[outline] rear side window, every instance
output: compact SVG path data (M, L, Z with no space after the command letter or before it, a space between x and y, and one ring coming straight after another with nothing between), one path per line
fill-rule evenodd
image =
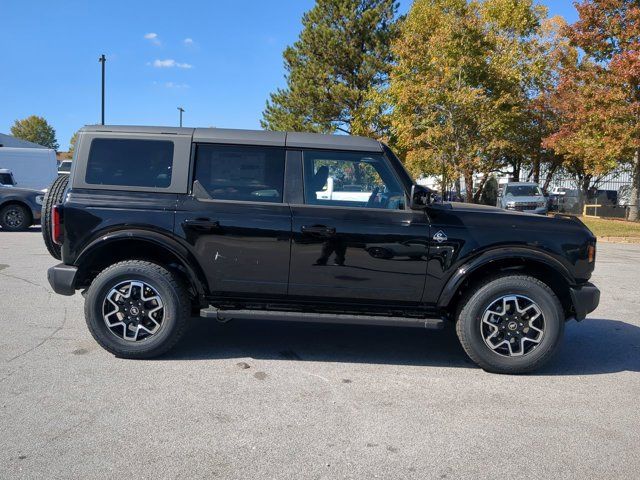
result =
M244 201L253 201L278 203L283 201L285 153L284 149L275 147L235 146L202 144L197 147L194 178L212 199Z
M91 144L87 165L85 180L87 184L141 187L167 188L171 184L174 148L173 142L161 140L105 139L94 139Z

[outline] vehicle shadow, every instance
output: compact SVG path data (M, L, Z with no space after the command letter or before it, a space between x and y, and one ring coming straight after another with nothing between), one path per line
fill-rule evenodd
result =
M458 342L454 329L450 326L439 332L409 328L337 325L251 320L236 320L223 324L210 319L193 318L191 327L174 351L162 357L163 360L226 359L245 358L336 362L426 366L444 366L458 368L477 368L467 357ZM591 375L631 371L640 372L640 328L622 321L599 319L588 319L580 323L568 322L560 352L535 375Z
M454 329L448 328L439 331L418 329L370 326L336 325L279 321L235 320L223 324L211 319L192 318L191 327L177 346L161 359L186 360L224 358L247 358L337 362L383 364L462 367L475 367L465 355L457 340Z
M0 228L0 232L7 234L31 233L41 233L42 230L40 225L35 225L37 226L32 226L28 228L25 230L15 231L11 231Z

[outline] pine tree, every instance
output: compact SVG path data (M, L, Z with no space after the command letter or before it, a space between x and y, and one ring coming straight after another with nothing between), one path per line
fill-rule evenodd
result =
M287 86L270 95L261 123L264 129L276 130L327 132L339 131L345 133L380 137L386 134L386 110L376 98L386 85L391 62L390 42L394 35L398 5L394 0L317 0L316 4L302 19L303 28L297 41L284 52Z

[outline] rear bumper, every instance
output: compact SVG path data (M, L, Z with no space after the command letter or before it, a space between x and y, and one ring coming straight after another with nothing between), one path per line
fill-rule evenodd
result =
M47 274L48 280L53 290L58 294L69 296L74 295L75 291L75 284L77 272L78 271L77 267L68 265L61 263L48 269Z
M570 288L571 297L575 312L575 316L577 320L583 320L587 315L589 313L593 311L598 307L600 298L600 292L597 287L590 283L587 283L579 287L574 287Z

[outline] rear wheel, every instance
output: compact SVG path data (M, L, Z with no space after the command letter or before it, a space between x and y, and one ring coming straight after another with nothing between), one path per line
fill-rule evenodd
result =
M85 299L85 316L88 327L96 341L108 351L119 357L140 359L156 357L171 349L180 338L185 330L190 310L190 301L186 290L180 281L164 268L156 264L144 261L131 260L115 264L101 272L92 282Z
M28 229L32 223L32 216L29 208L20 204L11 204L0 209L0 225L4 230L11 231L20 231Z
M544 283L533 277L522 275L510 275L493 279L469 292L463 299L457 320L457 333L463 347L471 359L481 367L489 372L514 374L530 372L539 368L548 361L558 348L564 329L564 319L562 307L554 292Z
M52 217L52 209L53 205L61 203L63 199L63 195L69 180L69 175L60 175L52 184L45 195L43 200L41 220L42 232L45 245L50 254L55 258L61 260L61 246L53 242L51 229Z

